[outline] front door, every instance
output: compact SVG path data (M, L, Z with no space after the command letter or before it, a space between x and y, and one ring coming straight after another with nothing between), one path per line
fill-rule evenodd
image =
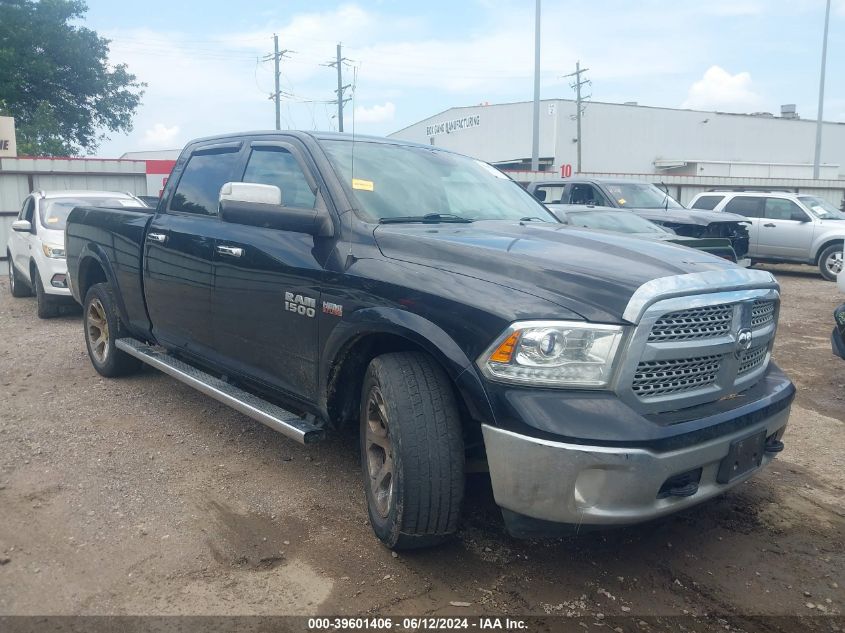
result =
M17 219L30 221L32 228L29 233L10 230L10 238L9 243L11 259L10 264L14 263L15 267L27 278L29 278L29 263L31 256L31 250L33 239L33 233L37 230L36 225L37 219L34 212L35 206L35 200L33 196L28 196L25 200Z
M211 301L215 237L221 223L218 217L219 190L224 183L235 179L240 158L240 144L198 149L190 156L164 212L157 213L150 224L145 245L144 267L145 295L155 337L162 344L208 359L214 359Z
M323 267L316 238L310 235L261 227L225 223L225 231L215 244L213 310L215 347L232 370L307 401L314 401L316 396L318 357L318 316L321 310L321 289ZM284 206L312 209L321 204L312 170L308 167L304 149L297 144L278 141L253 141L247 149L248 157L242 181L279 186Z
M808 214L794 202L787 199L766 197L763 216L760 222L758 249L762 257L783 258L804 261L808 261L815 227Z

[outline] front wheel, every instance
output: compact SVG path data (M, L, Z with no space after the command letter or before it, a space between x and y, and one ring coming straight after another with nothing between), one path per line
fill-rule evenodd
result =
M822 276L829 281L836 281L838 275L843 269L843 244L835 244L825 248L819 257L819 269Z
M431 546L440 543L456 531L464 490L464 450L460 417L451 383L441 368L428 356L422 353L392 353L377 357L369 365L363 383L360 416L360 440L364 486L371 525L378 538L391 549L411 549Z
M90 359L97 372L106 377L113 377L130 374L139 370L142 364L140 360L118 349L115 344L116 339L129 336L120 318L112 289L107 283L100 283L92 286L86 294L83 306L83 319L86 345Z
M7 251L9 282L10 292L13 297L19 298L31 296L31 290L26 281L20 274L15 267L10 253Z
M31 276L36 297L37 307L37 317L44 319L53 318L59 315L59 306L54 298L49 296L45 291L40 275L37 269L33 266L31 270Z

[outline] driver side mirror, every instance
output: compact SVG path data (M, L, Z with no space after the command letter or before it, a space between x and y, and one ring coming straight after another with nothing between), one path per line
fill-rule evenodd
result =
M222 221L232 223L308 234L318 237L333 237L334 227L328 212L324 208L320 208L319 197L317 207L311 209L283 206L283 193L278 186L255 183L227 182L221 188L219 198L219 214Z
M536 189L534 192L534 197L541 202L545 202L547 197L547 193L546 190L542 189Z
M31 221L26 220L17 220L12 223L12 229L17 232L26 233L30 233L32 229Z
M810 220L805 213L798 211L793 211L791 215L791 220L800 222L805 223L810 221Z

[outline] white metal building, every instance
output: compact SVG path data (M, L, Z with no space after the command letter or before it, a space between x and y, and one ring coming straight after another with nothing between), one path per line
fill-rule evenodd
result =
M582 173L660 181L675 187L674 193L684 202L703 189L719 186L740 186L811 190L840 205L845 191L845 123L824 122L820 180L811 180L815 139L815 121L798 119L791 107L785 105L779 117L769 113L735 114L585 101L582 123ZM551 99L541 101L539 154L542 173L529 172L532 147L532 101L452 108L393 133L389 136L448 148L519 172L520 181L577 174L576 106L573 100Z

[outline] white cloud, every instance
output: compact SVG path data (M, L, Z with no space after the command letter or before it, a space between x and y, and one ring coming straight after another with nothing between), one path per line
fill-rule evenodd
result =
M370 107L359 106L355 108L355 113L356 123L366 124L371 123L378 123L391 122L394 120L396 109L394 103L388 101L382 105L374 105ZM346 120L346 115L343 119Z
M764 101L760 95L754 91L751 76L748 72L742 72L732 75L721 67L715 65L708 68L701 79L693 83L689 90L686 100L682 103L681 107L686 108L735 112L746 112L762 110Z
M160 147L164 147L172 145L180 130L179 126L175 126L168 127L162 123L156 123L152 128L148 129L144 133L144 141L151 146Z

